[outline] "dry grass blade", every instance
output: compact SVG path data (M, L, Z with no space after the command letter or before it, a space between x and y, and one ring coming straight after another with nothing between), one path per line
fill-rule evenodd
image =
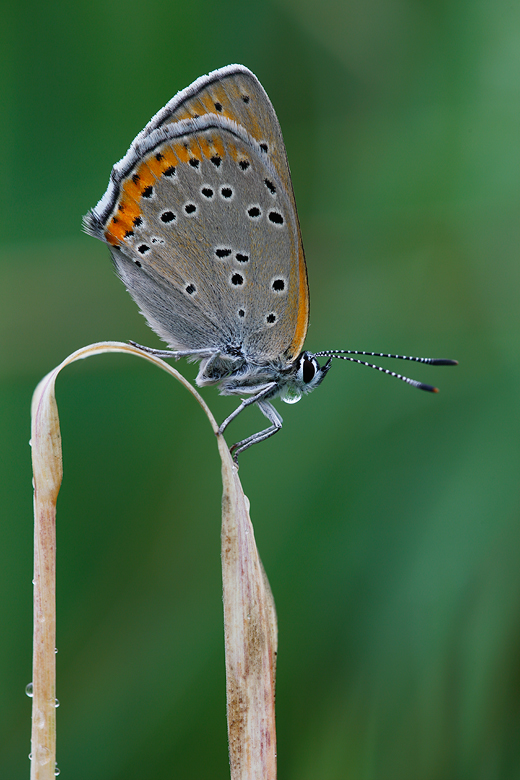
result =
M225 444L220 445L223 469L222 554L226 663L228 731L232 780L276 780L275 675L277 644L277 625L273 598L258 554L249 513L249 502L243 493L237 470L233 465Z
M223 437L218 434L218 443L222 461L223 489L222 551L229 743L232 780L276 780L276 745L274 711L276 640L276 617L271 593L258 555L248 511L248 502L242 490L237 471ZM218 427L209 409L199 394L176 370L159 358L130 345L117 342L102 342L79 350L71 355L41 381L34 393L32 407L32 452L34 484L35 530L34 588L33 710L32 725L31 780L51 780L55 777L56 757L55 676L55 533L56 503L62 477L61 439L54 390L56 377L65 366L77 360L105 352L128 352L152 362L175 377L196 399L205 412L216 435Z

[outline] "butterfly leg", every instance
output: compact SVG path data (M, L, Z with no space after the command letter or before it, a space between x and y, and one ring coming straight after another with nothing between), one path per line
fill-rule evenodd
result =
M215 355L215 350L204 349L196 350L166 350L156 349L141 345L130 340L129 342L132 346L136 347L145 352L161 358L171 358L178 359L182 357L193 357L197 359L201 359L207 357L211 357Z
M250 397L243 400L239 406L222 422L217 433L222 434L230 422L238 416L244 409L253 404L258 403L259 405L263 398L271 392L276 387L276 383L272 382L265 385L261 386L261 390Z
M238 465L238 455L249 447L270 437L276 433L281 429L283 421L281 416L270 402L261 400L256 402L260 410L271 423L268 428L250 436L247 438L232 445L230 449L234 462Z

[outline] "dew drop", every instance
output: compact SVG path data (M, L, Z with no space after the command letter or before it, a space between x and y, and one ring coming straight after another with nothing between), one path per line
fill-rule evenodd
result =
M58 699L56 697L54 703L55 708L58 708L60 705L60 703Z
M30 683L26 685L25 690L26 695L29 697L33 697L33 684L31 681Z
M54 774L55 776L59 776L60 774L60 770L56 762L55 767Z

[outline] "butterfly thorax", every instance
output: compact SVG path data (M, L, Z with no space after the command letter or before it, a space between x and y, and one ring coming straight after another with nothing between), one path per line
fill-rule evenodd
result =
M220 378L220 394L225 395L247 395L257 393L266 388L265 400L280 396L286 403L294 403L300 399L302 395L310 392L321 383L329 369L331 360L321 368L315 357L310 352L304 352L291 362L284 362L280 359L260 365L249 361L244 357L232 373ZM228 355L218 355L203 362L197 380L197 385L213 383L206 379L208 368L215 368L219 365L225 365ZM235 358L238 362L241 358Z

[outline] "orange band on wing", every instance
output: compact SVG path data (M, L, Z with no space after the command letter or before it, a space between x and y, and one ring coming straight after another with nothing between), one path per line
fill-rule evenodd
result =
M132 231L134 224L134 219L140 215L141 211L138 203L124 192L121 196L115 213L110 220L105 231L105 237L108 243L114 246L119 245L124 239L127 233Z
M175 167L180 163L171 146L165 146L154 154L147 157L129 177L123 182L117 206L114 210L105 230L105 237L108 243L114 246L120 245L128 235L132 235L135 219L141 215L140 201L147 188L152 187L156 181L168 168ZM186 148L182 147L185 156L189 156ZM200 153L193 156L199 157Z
M309 299L307 273L305 259L302 245L299 242L299 279L298 302L298 309L296 325L294 336L290 346L286 353L289 359L294 359L302 350L308 328L309 312Z

